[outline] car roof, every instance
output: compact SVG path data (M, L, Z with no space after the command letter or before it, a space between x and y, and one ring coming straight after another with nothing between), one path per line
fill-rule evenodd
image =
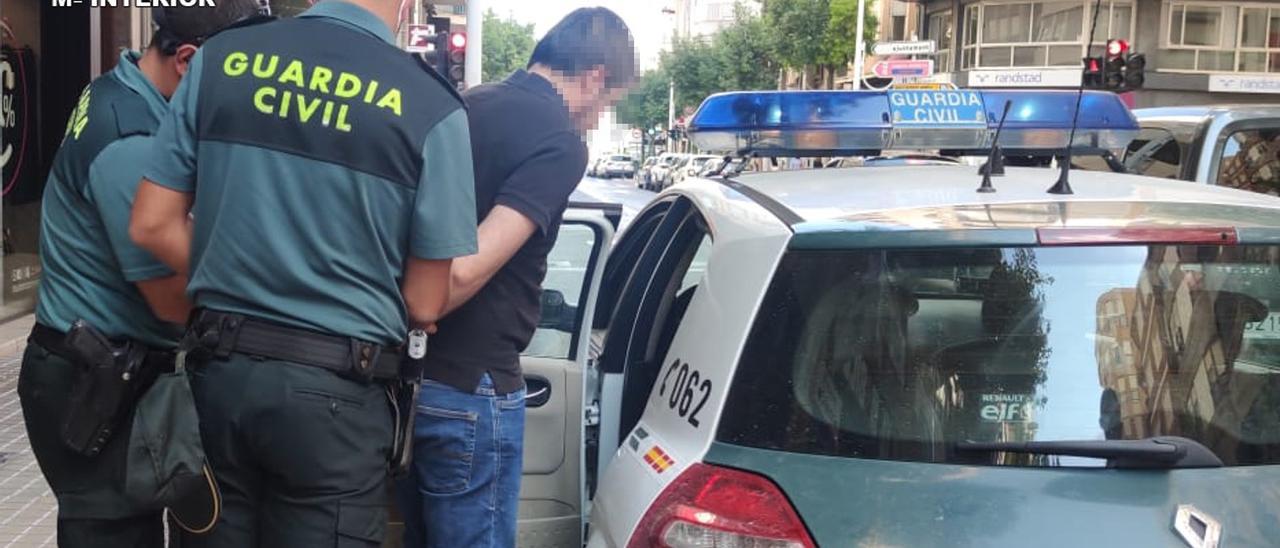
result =
M890 210L941 208L1013 204L1102 202L1109 203L1159 202L1189 204L1210 204L1276 210L1275 224L1280 227L1280 198L1228 188L1134 175L1078 170L1071 173L1072 195L1054 195L1047 192L1056 180L1058 171L1053 169L1008 167L1004 176L994 178L995 193L977 193L980 177L972 166L890 166L871 168L861 167L753 173L733 177L732 183L788 224L812 222L855 220Z
M1264 118L1275 118L1280 117L1280 105L1210 105L1146 108L1132 110L1140 122L1151 121L1183 122L1198 123L1207 118L1222 116L1229 116L1235 119Z

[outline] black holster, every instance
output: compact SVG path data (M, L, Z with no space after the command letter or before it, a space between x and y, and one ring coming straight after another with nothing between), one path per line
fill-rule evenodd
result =
M395 420L393 442L389 458L390 470L393 477L402 477L409 472L413 459L414 426L418 397L420 392L423 369L423 360L415 360L405 356L403 360L400 380L387 384L387 392Z
M77 368L69 399L69 408L61 427L61 437L65 446L74 452L90 457L98 455L117 432L124 426L141 396L154 382L165 366L163 356L170 354L151 352L148 347L135 341L113 342L96 329L82 321L77 321L66 334L61 343L49 349L72 362Z

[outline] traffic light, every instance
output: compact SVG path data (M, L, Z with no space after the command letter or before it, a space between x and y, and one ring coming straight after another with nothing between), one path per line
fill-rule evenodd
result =
M1114 39L1106 42L1106 59L1104 67L1103 80L1105 89L1116 91L1124 90L1125 84L1126 64L1129 45L1126 41Z
M443 73L459 91L464 91L466 87L465 77L466 49L469 41L465 32L458 31L449 33L447 47L448 71Z
M428 19L429 27L434 34L430 35L428 49L422 55L427 64L443 77L448 79L450 70L449 63L450 59L449 55L450 29L451 24L448 18L432 17Z
M1084 77L1084 86L1089 89L1103 89L1103 71L1104 59L1100 57L1088 57L1084 59L1085 66Z
M431 49L422 55L428 65L443 77L447 77L449 73L448 35L444 33L438 33L431 38Z
M1125 89L1130 90L1134 90L1141 89L1145 83L1145 68L1146 62L1145 55L1141 54L1129 54L1126 61L1125 76Z

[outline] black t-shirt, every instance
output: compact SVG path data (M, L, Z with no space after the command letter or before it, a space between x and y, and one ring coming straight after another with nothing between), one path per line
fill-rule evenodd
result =
M547 268L547 257L555 242L568 199L585 172L588 156L587 147L574 125L564 101L549 81L520 70L501 83L476 87L463 94L468 104L475 170L477 218L483 220L497 204L512 208L534 222L538 228L534 235L473 299L445 318L430 341L425 377L470 392L475 390L486 371L492 377L498 392L506 395L525 386L518 357L531 341L540 317L541 287Z

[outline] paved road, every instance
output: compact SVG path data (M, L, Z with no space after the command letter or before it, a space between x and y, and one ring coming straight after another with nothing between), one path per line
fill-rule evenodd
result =
M573 196L574 200L610 203L620 203L623 207L623 227L627 226L637 213L657 195L653 192L637 189L633 180L629 179L601 179L589 177L584 179Z

